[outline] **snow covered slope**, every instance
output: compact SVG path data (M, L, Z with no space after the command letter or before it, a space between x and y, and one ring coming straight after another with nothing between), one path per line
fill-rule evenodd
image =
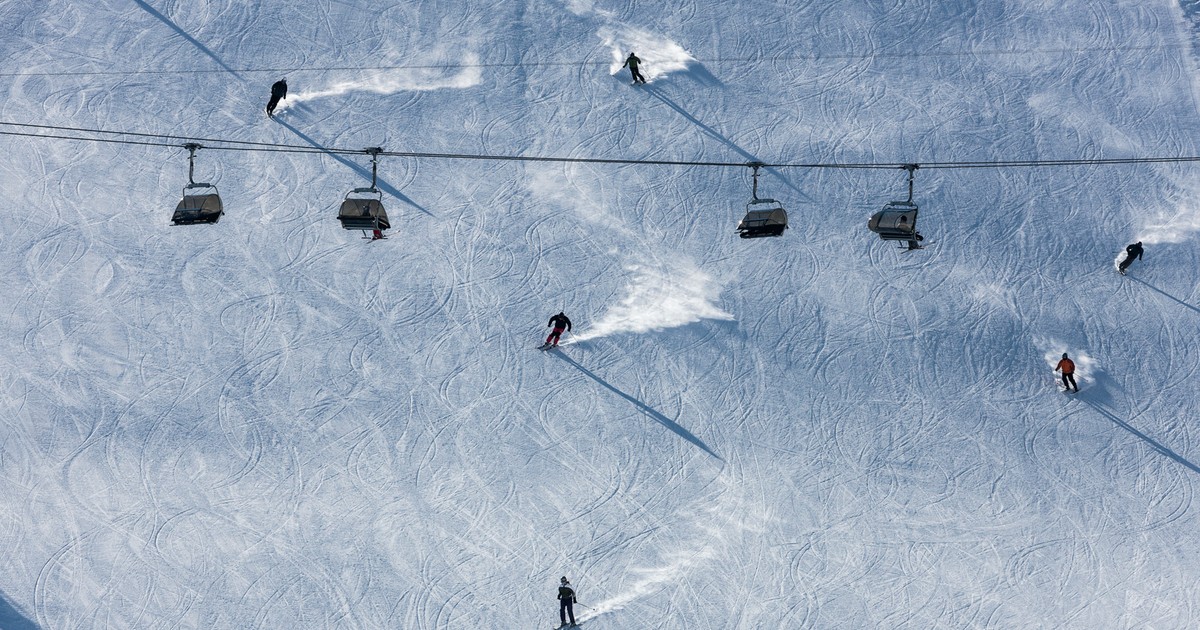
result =
M792 226L781 239L739 240L733 230L750 195L749 168L385 158L379 167L392 238L369 243L334 220L341 197L371 178L365 155L200 150L195 178L219 185L227 215L215 226L170 227L170 213L188 176L184 149L3 135L0 162L0 546L0 628L548 628L557 623L556 581L571 577L587 628L1194 627L1199 623L1200 435L1193 425L1200 347L1198 166L1181 163L917 170L915 195L929 248L906 253L866 232L867 216L907 192L903 170L768 168L758 191L787 205ZM1 121L338 149L743 163L915 163L1197 156L1196 3L1066 0L646 3L600 0L312 2L10 0L0 5ZM561 351L537 352L547 318L564 309L576 325ZM1059 394L1050 369L1064 350L1078 360L1082 393ZM286 75L291 93L272 121L262 114L270 83ZM1113 265L1124 244L1141 239L1148 251L1123 279ZM650 84L633 88L620 63L633 51Z

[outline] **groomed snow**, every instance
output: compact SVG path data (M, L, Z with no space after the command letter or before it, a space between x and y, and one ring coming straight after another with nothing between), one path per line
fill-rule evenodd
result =
M0 135L0 628L550 628L557 624L556 584L563 574L577 587L585 628L1186 628L1200 626L1200 433L1195 426L1200 355L1199 167L1193 163L917 170L915 196L928 248L908 253L866 231L867 216L907 192L903 170L766 168L758 191L785 204L792 223L782 238L744 241L733 232L751 192L749 168L382 158L379 180L393 228L387 241L367 242L335 221L341 197L370 180L368 157L314 153L199 150L195 178L218 184L227 212L216 226L169 226L187 172L185 149ZM886 163L1198 156L1197 63L1200 7L1193 0L646 3L601 0L318 2L8 0L0 5L0 121L342 149L745 163ZM1051 368L1064 351L1077 360L1081 394L1061 394ZM576 322L560 351L535 351L559 309ZM291 93L271 121L262 113L270 84L286 75ZM1124 279L1114 271L1123 246L1141 239L1147 252ZM632 87L621 64L630 51L642 58L647 86Z

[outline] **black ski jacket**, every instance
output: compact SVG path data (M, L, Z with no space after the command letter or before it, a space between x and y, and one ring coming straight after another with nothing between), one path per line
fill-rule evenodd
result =
M1137 259L1141 259L1144 250L1140 244L1135 243L1126 247L1127 259L1131 261Z
M576 602L575 593L571 587L563 585L559 587L558 599L561 601L570 601L574 604Z
M572 326L571 321L562 312L556 315L551 317L548 324L548 327L559 328L564 328L568 331L570 331Z
M285 80L280 80L273 84L271 90L271 97L277 99L282 98L286 98L287 90L287 84Z
M628 67L634 70L638 68L639 63L641 62L640 58L636 57L635 55L631 54L626 60L622 67Z

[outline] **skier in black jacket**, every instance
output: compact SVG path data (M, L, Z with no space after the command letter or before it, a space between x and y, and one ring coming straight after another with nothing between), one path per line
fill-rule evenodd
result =
M564 331L570 331L572 326L571 322L562 311L549 319L548 327L552 327L552 331L547 338L543 347L557 347L561 335Z
M558 591L558 598L560 602L560 618L563 628L567 625L569 615L571 627L577 626L573 613L573 604L576 603L576 596L574 591L571 587L567 577L563 576L560 581L560 585Z
M1143 251L1142 243L1139 241L1134 244L1128 245L1126 248L1126 256L1119 266L1119 271L1121 275L1125 275L1127 269L1135 259L1142 259Z
M646 82L644 78L639 71L638 67L641 61L632 51L622 67L629 67L634 84L645 84Z
M281 99L285 99L287 94L287 86L286 79L281 79L273 84L271 88L271 96L266 108L266 111L269 117L273 117L273 113Z

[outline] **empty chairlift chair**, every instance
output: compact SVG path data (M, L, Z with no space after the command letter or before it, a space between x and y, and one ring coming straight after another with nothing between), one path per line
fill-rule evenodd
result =
M385 238L383 232L391 227L382 200L382 193L376 186L377 158L382 148L370 148L365 151L372 156L372 183L370 187L353 189L347 194L340 207L338 218L344 229L370 231L372 236L364 237L373 240Z
M914 172L919 166L914 164L901 167L908 171L908 180L909 192L907 201L892 201L886 204L882 210L873 214L868 221L868 229L878 234L882 240L899 241L907 241L909 249L920 249L923 238L917 231L917 223L918 207L913 201L913 182Z
M195 153L201 146L192 142L183 146L189 150L189 184L184 187L181 199L177 205L172 217L172 225L185 225L211 223L217 223L223 212L223 205L216 186L209 183L198 183L194 181L194 161Z
M782 235L788 224L787 213L780 202L773 199L757 197L757 185L758 169L764 164L757 162L749 164L753 170L753 177L752 200L746 204L746 215L739 223L737 229L741 238L753 238Z

